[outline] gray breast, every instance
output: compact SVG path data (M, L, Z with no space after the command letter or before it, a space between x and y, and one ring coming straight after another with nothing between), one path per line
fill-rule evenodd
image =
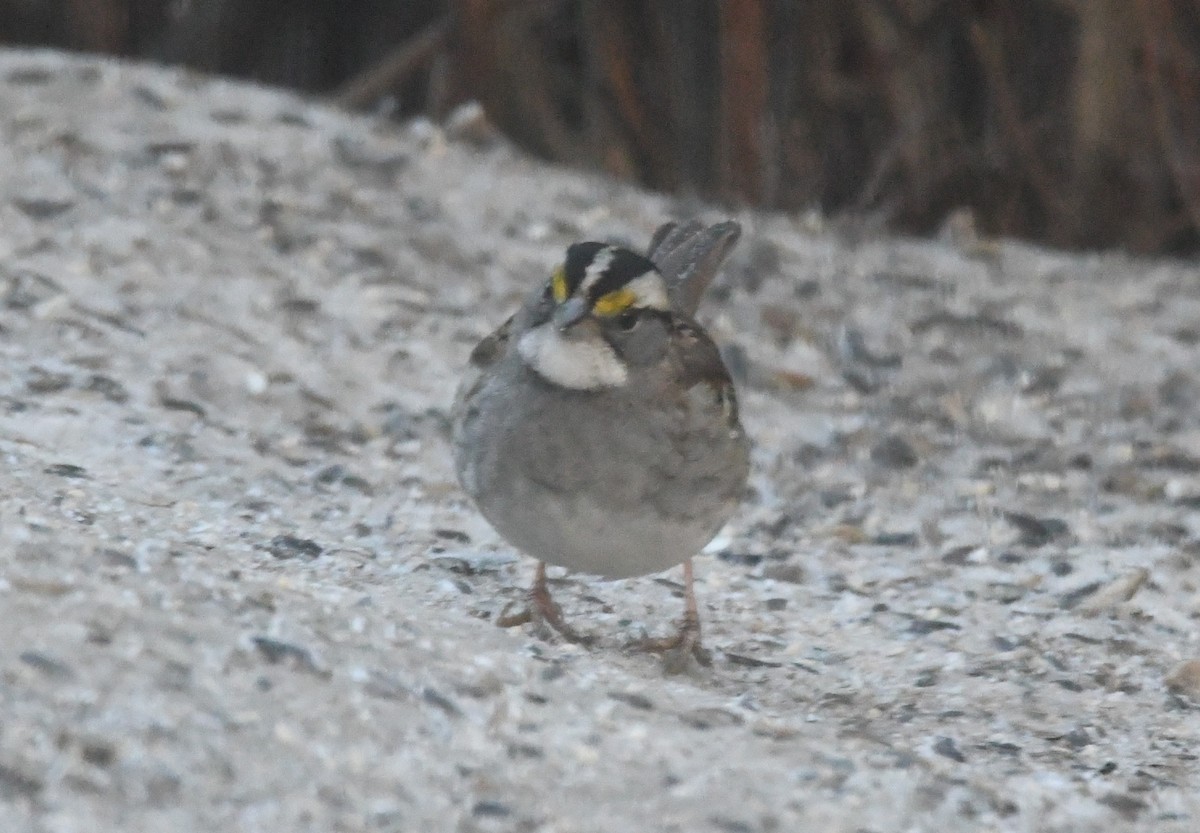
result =
M740 429L731 429L720 417L722 405L705 385L663 396L669 388L645 379L626 388L598 393L570 391L548 386L510 353L463 407L456 433L456 461L460 479L485 516L503 537L530 556L561 566L614 578L660 571L676 565L702 548L729 518L740 496L748 471L748 442Z

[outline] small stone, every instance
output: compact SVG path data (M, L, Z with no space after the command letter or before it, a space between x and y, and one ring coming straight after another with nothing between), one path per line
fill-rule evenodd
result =
M511 809L506 805L498 801L490 800L482 800L475 803L472 809L472 815L478 817L505 818L511 815Z
M97 739L86 741L81 746L80 753L83 760L95 766L102 768L108 767L115 760L116 754L115 748L109 741Z
M764 660L756 657L725 651L725 657L731 664L738 665L745 667L764 668L777 668L782 666L781 662L769 660Z
M1016 528L1020 534L1022 544L1032 548L1037 548L1069 534L1069 527L1064 521L1054 518L1038 518L1031 515L1019 512L1004 512L1004 518Z
M933 746L933 751L942 756L960 763L965 763L966 759L962 752L959 750L954 740L948 737L939 737L935 742Z
M70 210L75 204L73 200L36 197L17 197L12 200L13 206L31 219L40 220L52 219Z
M766 565L763 569L762 574L763 578L786 583L797 584L803 584L807 577L804 569L799 563L785 562L776 562Z
M1011 604L1018 601L1026 595L1028 588L1019 584L1003 582L995 582L987 585L985 597L1002 604Z
M427 703L437 708L450 717L458 717L462 716L462 711L451 699L430 687L425 687L421 693L422 700Z
M953 622L942 620L934 620L914 618L909 627L909 632L918 635L926 635L937 631L946 630L960 630L961 626Z
M7 798L17 798L23 796L34 796L41 792L44 786L42 780L26 773L16 767L0 763L0 797Z
M85 479L89 477L87 471L84 467L73 464L59 463L48 466L44 469L44 473L57 476L73 479Z
M971 555L980 548L975 545L961 545L952 548L943 554L941 557L942 562L949 565L958 566L965 566L968 562Z
M698 708L681 714L680 718L687 725L697 729L704 730L715 728L737 726L741 725L745 721L740 715L720 708L711 707L709 708Z
M288 664L295 668L323 677L328 676L327 672L322 671L316 664L311 654L306 648L265 637L255 637L251 640L262 656L271 664Z
M320 556L324 549L314 541L290 535L278 535L273 538L266 548L271 555L278 559L304 558L308 560L313 560Z
M1094 616L1111 611L1121 604L1130 600L1149 578L1149 571L1144 568L1138 568L1100 587L1090 597L1083 600L1079 605L1079 611L1085 615Z
M1128 794L1113 793L1098 799L1101 803L1113 809L1127 821L1133 822L1141 813L1150 807L1144 800Z
M935 668L931 668L920 673L913 683L914 687L931 687L937 684L939 676L939 671Z
M883 439L872 448L870 454L871 459L875 464L885 468L896 469L902 469L914 467L919 463L919 458L913 446L905 439L897 435L892 435Z
M636 709L646 711L650 711L654 709L654 702L642 694L634 692L628 692L614 691L609 693L610 698L626 704Z
M58 373L49 371L37 366L30 368L25 381L26 388L30 393L39 394L59 393L71 386L71 376L66 373Z
M754 833L754 827L743 821L720 815L714 815L709 818L710 823L716 828L724 833Z
M919 537L916 533L910 532L887 532L877 534L871 539L871 543L880 546L911 547L917 546L919 542Z
M88 379L84 386L84 390L99 394L107 400L116 404L122 404L128 401L129 394L122 384L115 380L99 374L95 374Z
M24 663L40 672L48 678L59 680L71 679L74 675L72 668L65 663L51 656L35 651L25 651L20 654L19 659Z
M1200 702L1200 659L1194 659L1180 663L1167 676L1164 681L1168 689L1176 694L1183 695Z
M1093 744L1094 742L1090 735L1084 728L1080 727L1073 730L1061 738L1073 749L1078 750Z

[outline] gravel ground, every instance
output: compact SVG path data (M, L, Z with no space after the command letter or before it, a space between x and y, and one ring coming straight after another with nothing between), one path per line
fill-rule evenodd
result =
M697 561L699 599L715 667L667 677L656 659L623 648L634 637L670 629L681 608L676 574L609 583L560 573L555 591L575 626L600 636L586 649L492 623L528 582L532 565L498 541L456 488L449 459L446 410L467 352L576 239L611 238L642 246L661 220L720 212L545 165L518 155L469 116L444 129L352 117L291 95L165 70L43 53L0 52L0 831L642 831L1194 831L1200 828L1200 269L1193 263L1070 255L977 238L959 217L939 242L900 240L814 218L741 214L746 236L706 310L741 384L743 417L756 443L751 489L741 513Z

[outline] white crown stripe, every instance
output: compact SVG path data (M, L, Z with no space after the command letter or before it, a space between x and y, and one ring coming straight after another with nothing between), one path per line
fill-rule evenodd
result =
M580 286L580 292L586 292L607 271L616 253L615 247L609 246L598 251L586 268L584 278Z

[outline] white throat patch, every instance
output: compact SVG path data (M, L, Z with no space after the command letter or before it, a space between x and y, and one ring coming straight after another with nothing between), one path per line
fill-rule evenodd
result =
M609 345L600 340L577 340L563 337L552 324L547 323L526 332L517 343L518 351L527 366L551 383L573 390L592 390L623 386L627 380L627 370Z

